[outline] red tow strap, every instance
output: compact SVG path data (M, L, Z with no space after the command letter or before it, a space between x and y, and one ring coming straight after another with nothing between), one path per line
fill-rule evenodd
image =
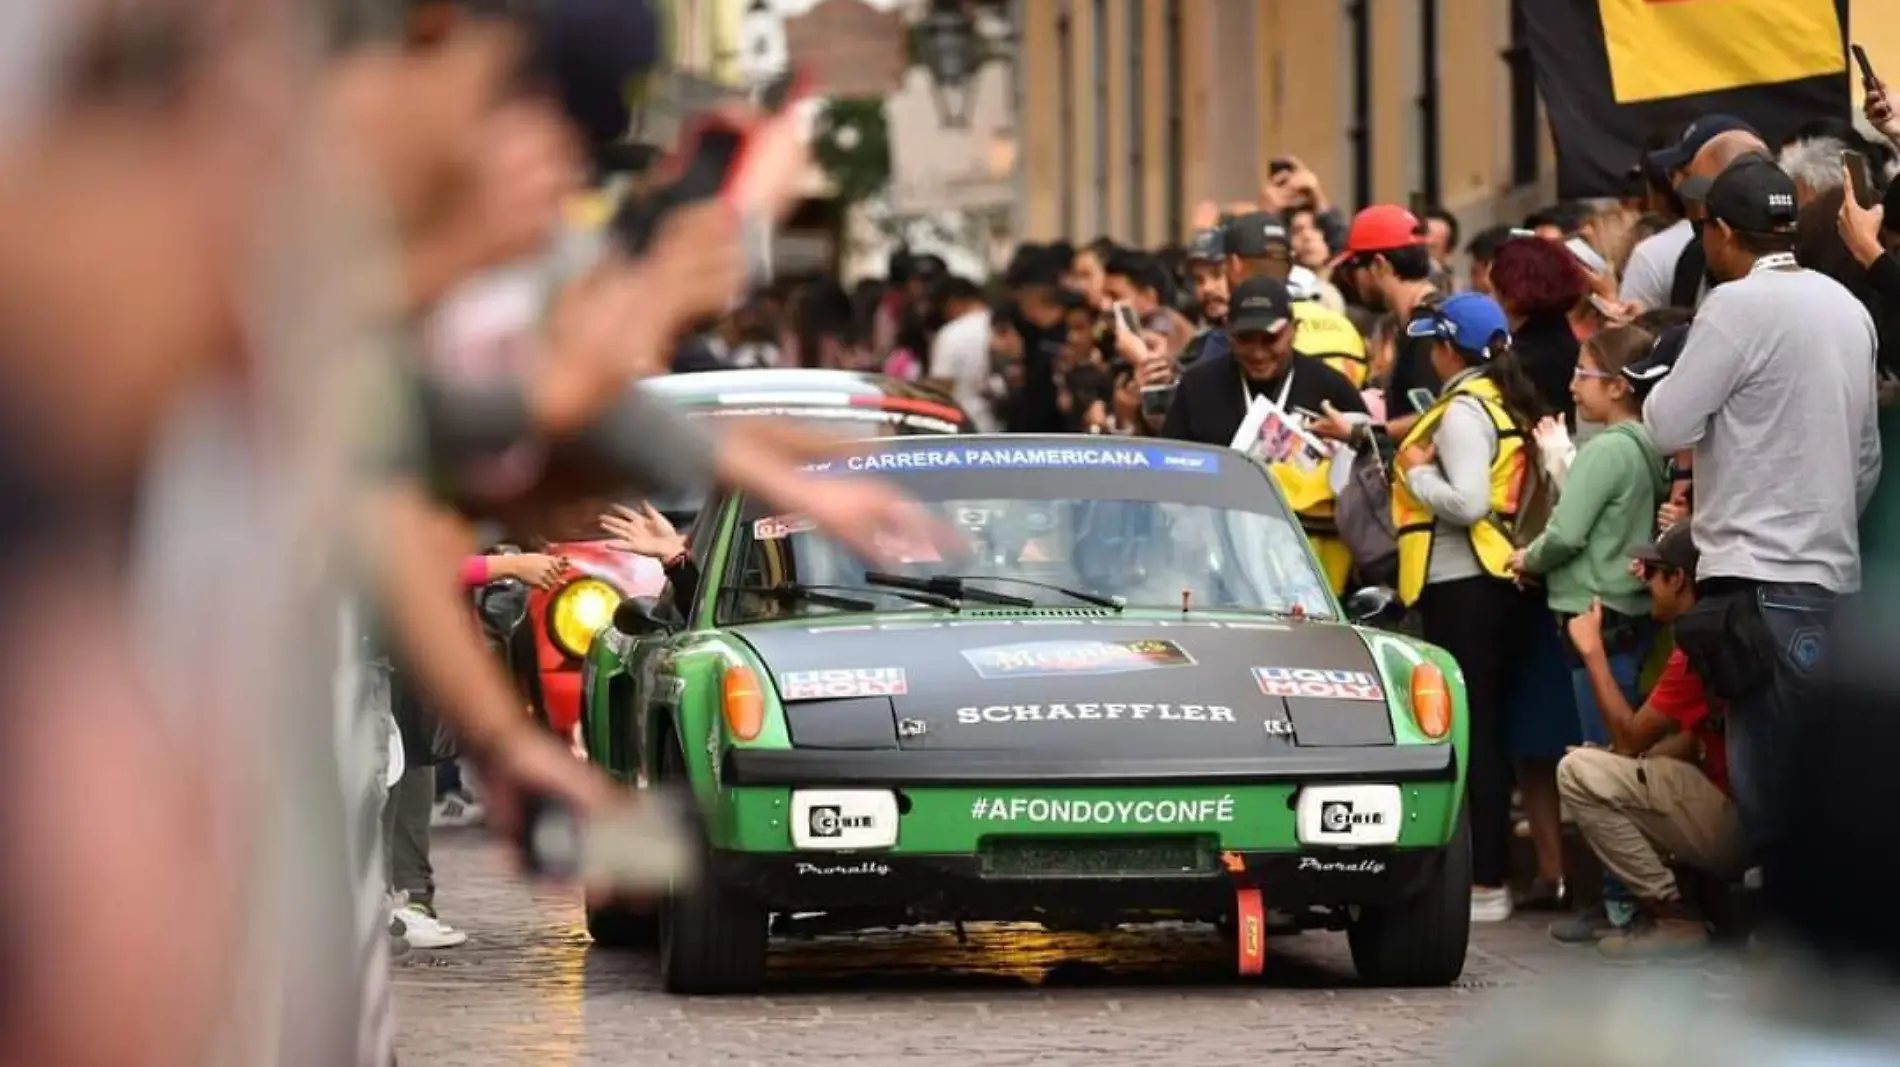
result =
M1245 872L1244 859L1236 853L1228 852L1222 855L1223 864L1227 872L1236 878L1236 927L1238 956L1237 967L1240 975L1246 977L1258 976L1263 972L1266 958L1265 929L1265 909L1259 888L1237 884Z

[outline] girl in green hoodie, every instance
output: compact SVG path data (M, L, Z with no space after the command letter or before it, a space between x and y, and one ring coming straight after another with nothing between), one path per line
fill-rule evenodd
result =
M1595 598L1604 605L1604 639L1614 673L1633 706L1640 704L1636 681L1654 634L1646 586L1630 569L1631 550L1653 539L1655 515L1669 488L1667 461L1656 449L1641 419L1641 403L1621 371L1649 351L1655 338L1640 328L1625 326L1600 332L1582 348L1571 387L1580 419L1598 422L1606 427L1578 450L1545 531L1512 558L1511 567L1521 575L1542 580L1559 630L1569 618L1587 611ZM1608 736L1581 665L1572 670L1584 739L1606 745Z
M1637 681L1655 636L1646 584L1631 571L1632 549L1653 539L1655 515L1669 488L1668 467L1642 424L1641 401L1621 371L1652 350L1654 335L1627 325L1598 333L1582 348L1571 386L1579 418L1606 426L1576 452L1545 531L1511 558L1510 567L1523 578L1541 578L1566 649L1570 649L1565 623L1600 599L1603 605L1603 638L1612 673L1630 706L1641 706ZM1551 926L1550 934L1560 941L1582 943L1595 940L1633 915L1629 890L1606 873L1603 908ZM1610 739L1585 669L1573 656L1572 678L1581 736L1587 743L1608 747Z

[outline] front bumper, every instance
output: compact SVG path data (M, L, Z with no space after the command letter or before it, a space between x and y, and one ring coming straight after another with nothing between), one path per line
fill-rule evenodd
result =
M953 920L1026 921L1078 914L1109 918L1173 913L1201 919L1230 913L1237 888L1258 888L1269 908L1285 912L1395 903L1421 893L1440 875L1445 852L1435 847L1298 853L1259 851L1233 853L1244 869L1162 877L1078 878L991 877L985 875L983 861L974 855L715 853L710 870L719 881L775 912L877 912L909 923Z
M722 777L731 785L895 787L909 785L1076 784L1227 784L1281 782L1447 782L1457 778L1456 750L1449 744L1430 745L1293 749L1287 754L1263 757L1141 757L1085 758L1006 750L793 750L729 749Z

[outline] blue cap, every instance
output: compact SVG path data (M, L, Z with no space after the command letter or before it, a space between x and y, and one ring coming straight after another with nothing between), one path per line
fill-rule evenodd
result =
M1738 131L1760 136L1758 131L1743 119L1728 114L1714 114L1701 117L1687 127L1676 144L1649 154L1647 161L1652 170L1661 175L1668 175L1687 166L1708 142L1720 134Z
M1482 294L1468 292L1453 296L1434 308L1421 309L1407 325L1406 335L1415 338L1431 337L1446 341L1462 351L1479 356L1487 355L1492 340L1501 333L1509 340L1509 321L1500 305L1490 297Z

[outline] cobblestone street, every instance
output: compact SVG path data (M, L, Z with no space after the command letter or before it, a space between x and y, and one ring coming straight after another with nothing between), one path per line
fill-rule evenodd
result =
M774 942L772 986L763 997L690 1000L663 995L652 955L591 951L576 902L561 896L536 897L506 874L505 855L474 831L439 834L435 848L442 918L472 934L468 945L440 952L414 952L397 964L399 1043L404 1063L432 1067L584 1067L613 1064L809 1064L847 1062L946 1065L1263 1062L1274 1066L1431 1063L1465 1033L1465 1025L1503 990L1535 986L1564 975L1616 970L1544 937L1545 915L1479 928L1461 985L1453 989L1399 992L1356 988L1343 935L1309 934L1271 941L1268 971L1260 981L1235 979L1231 950L1209 930L1148 928L1103 935L1049 934L1036 927L972 927L968 946L947 930Z

